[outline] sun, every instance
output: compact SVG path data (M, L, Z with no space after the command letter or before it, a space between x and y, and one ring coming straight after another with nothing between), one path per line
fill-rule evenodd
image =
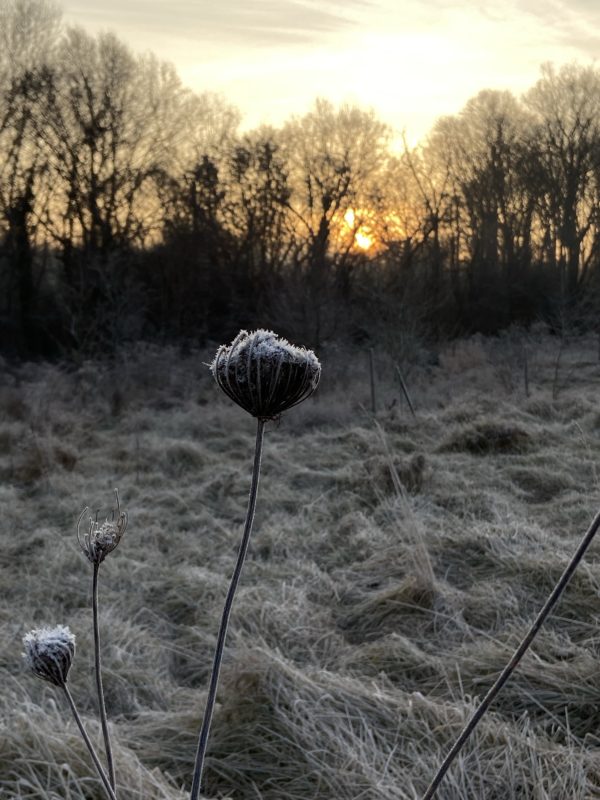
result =
M355 234L354 238L356 246L363 250L369 250L373 245L373 239L367 234L358 230Z
M366 251L372 248L374 244L374 240L368 228L365 224L361 223L360 219L354 209L349 208L344 215L344 221L349 231L353 234L354 240L354 245L361 250Z

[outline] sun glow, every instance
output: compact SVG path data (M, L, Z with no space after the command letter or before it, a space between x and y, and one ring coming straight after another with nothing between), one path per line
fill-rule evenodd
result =
M360 231L355 233L355 242L358 247L363 250L367 250L371 248L373 244L372 238L368 235Z
M349 208L344 215L344 221L348 230L353 236L353 243L359 250L367 251L373 247L374 243L374 239L368 225L362 222L360 217L354 209Z

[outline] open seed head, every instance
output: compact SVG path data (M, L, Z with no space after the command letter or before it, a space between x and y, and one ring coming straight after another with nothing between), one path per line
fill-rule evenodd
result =
M262 420L274 419L312 394L318 386L322 367L314 352L291 344L271 331L260 329L252 333L242 330L230 345L221 345L210 367L212 373L221 389L240 406L254 416Z
M117 491L115 488L116 508L112 512L111 517L100 523L90 516L87 525L87 531L82 532L83 519L88 510L87 506L82 512L77 523L77 535L79 544L83 552L91 563L98 565L117 547L126 530L128 518L126 512L121 510Z
M60 687L65 685L75 652L75 637L67 626L60 625L53 628L44 628L32 630L23 637L24 651L23 656L29 669L40 678Z

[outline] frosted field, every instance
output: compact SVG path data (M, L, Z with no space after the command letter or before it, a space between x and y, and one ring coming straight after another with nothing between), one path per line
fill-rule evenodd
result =
M600 366L595 338L566 341L540 334L452 344L404 372L418 415L412 419L385 353L376 355L378 413L371 415L367 357L331 350L321 353L324 380L316 396L267 427L254 536L232 618L205 773L207 798L287 800L417 800L476 703L497 676L558 578L600 504ZM0 369L0 798L96 799L105 796L61 694L23 671L21 636L32 627L67 623L77 636L77 652L69 680L87 726L101 749L95 705L90 597L92 568L78 550L74 527L84 505L107 512L116 486L130 519L125 538L99 569L106 700L112 725L120 800L177 800L187 797L218 622L245 515L255 432L254 420L219 393L205 365L215 351L182 355L176 351L138 347L111 364L85 363L78 368L36 365ZM600 543L594 544L550 620L445 779L439 800L600 798ZM525 392L523 345L527 352L529 396Z

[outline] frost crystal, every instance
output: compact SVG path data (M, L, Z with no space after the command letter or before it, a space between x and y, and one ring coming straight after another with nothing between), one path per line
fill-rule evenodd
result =
M100 523L90 517L87 532L82 535L81 530L81 523L88 509L85 508L79 518L77 525L77 535L80 547L88 559L93 564L100 564L106 557L111 552L117 547L126 529L127 523L127 514L120 509L117 489L115 491L117 509L113 511L112 518Z
M75 652L75 637L71 632L68 627L59 625L53 628L44 628L32 630L23 637L23 642L25 650L22 654L28 667L39 677L61 688L66 682L68 674Z
M313 351L291 344L271 331L260 329L252 333L242 330L230 345L221 345L210 367L212 373L221 389L240 406L257 418L264 420L277 418L282 412L301 402L313 393L319 383L321 366Z

